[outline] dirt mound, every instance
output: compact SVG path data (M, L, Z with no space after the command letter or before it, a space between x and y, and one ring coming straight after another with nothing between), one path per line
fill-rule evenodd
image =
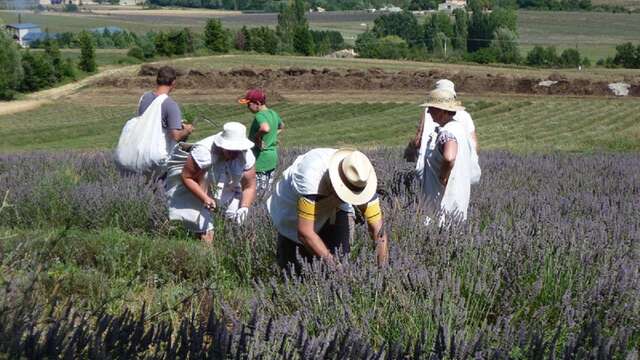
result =
M292 68L268 69L239 68L226 71L182 70L178 71L180 88L189 89L205 89L210 88L227 89L245 89L251 87L264 87L275 91L362 90L360 91L391 90L429 90L438 79L447 78L455 82L460 92L469 93L507 93L530 94L614 96L607 81L596 81L588 79L570 79L560 74L555 73L546 78L538 78L487 74L481 75L462 72L451 73L439 70L388 72L378 68L337 70L325 68L321 69ZM146 88L153 86L158 68L152 65L142 65L137 77L108 77L98 80L96 85L105 87ZM629 88L629 96L640 96L640 79L634 79Z

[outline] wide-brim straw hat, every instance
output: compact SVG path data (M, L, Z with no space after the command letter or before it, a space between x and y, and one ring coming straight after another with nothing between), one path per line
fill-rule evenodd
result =
M353 149L340 149L330 158L329 175L332 186L338 197L345 202L354 205L361 205L370 201L376 193L377 187L377 177L373 166L368 158L362 153Z
M438 89L450 91L452 93L454 97L458 97L457 96L455 89L455 85L451 80L447 79L441 79L436 82L435 89Z
M213 141L216 146L222 149L233 151L242 151L251 149L255 145L246 136L246 128L243 124L236 122L229 122L224 124L223 131L213 136Z
M449 91L441 89L435 89L430 92L426 102L419 106L426 107L432 107L440 109L447 111L454 112L460 111L465 109L460 102L456 100L455 95Z

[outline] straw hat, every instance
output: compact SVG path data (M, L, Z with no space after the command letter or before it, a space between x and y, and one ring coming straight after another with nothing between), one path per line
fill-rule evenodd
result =
M457 95L455 89L455 84L451 81L447 79L441 79L436 82L435 90L436 89L445 90L449 91L454 95L452 96L457 97Z
M454 96L450 91L441 89L435 89L430 92L426 102L419 106L426 107L431 107L440 109L452 112L460 111L465 109L460 102L456 100Z
M329 175L332 187L340 199L345 202L354 205L361 205L370 201L373 197L377 188L377 177L374 169L368 158L361 152L351 149L340 149L330 158Z
M243 124L236 122L229 122L224 124L223 131L213 136L213 143L220 148L233 151L241 151L250 149L255 145L246 136L246 128Z

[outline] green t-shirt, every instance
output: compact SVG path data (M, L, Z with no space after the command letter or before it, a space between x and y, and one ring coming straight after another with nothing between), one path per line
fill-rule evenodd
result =
M278 160L277 149L277 143L278 129L282 121L279 115L273 110L267 109L257 113L249 131L249 139L257 144L253 147L253 152L256 158L256 172L264 172L272 170L276 168ZM270 131L262 136L263 148L260 149L256 140L256 136L261 124L266 123L269 125Z

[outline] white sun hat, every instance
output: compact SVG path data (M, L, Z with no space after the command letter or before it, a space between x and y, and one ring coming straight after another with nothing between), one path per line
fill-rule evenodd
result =
M458 97L457 96L455 89L455 84L451 81L447 79L441 79L436 82L435 90L436 89L451 91L449 92L453 93L454 97Z
M340 149L330 158L329 173L331 184L338 197L343 201L349 204L356 205L361 205L370 201L376 192L377 188L377 177L374 169L370 161L367 156L357 150L349 149Z
M229 122L224 124L223 131L213 136L213 143L218 147L226 150L237 151L249 150L255 145L246 136L246 128L243 124L236 122Z
M435 89L430 92L426 102L419 106L426 107L431 107L440 109L452 112L460 111L465 109L458 100L457 101L451 92L447 90L439 89Z

